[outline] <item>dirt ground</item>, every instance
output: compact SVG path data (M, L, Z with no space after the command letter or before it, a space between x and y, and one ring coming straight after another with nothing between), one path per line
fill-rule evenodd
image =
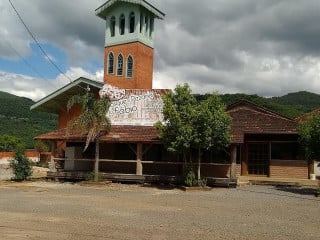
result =
M265 186L247 186L234 189L215 188L210 191L194 191L186 192L173 188L115 184L95 185L60 183L39 181L22 183L0 182L0 239L10 240L49 239L57 240L70 239L84 240L115 239L152 239L156 240L167 239L299 239L307 240L320 239L320 199L313 196L313 189Z

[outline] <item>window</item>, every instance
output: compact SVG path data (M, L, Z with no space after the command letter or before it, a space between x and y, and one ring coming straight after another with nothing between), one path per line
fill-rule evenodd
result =
M274 160L294 160L299 159L299 153L298 151L299 147L297 142L272 142L271 145L271 159Z
M118 58L117 67L117 74L118 76L122 76L123 74L123 58L122 54L119 54Z
M143 15L141 12L140 17L140 33L142 33L143 25L143 18L144 20Z
M122 14L119 19L120 21L119 20L120 26L119 31L120 29L120 35L124 35L125 31L125 16Z
M115 35L115 28L116 20L114 16L112 16L110 20L110 29L111 37L114 37Z
M152 37L154 29L154 20L152 17L150 20L150 28L149 37Z
M145 32L148 33L149 29L149 20L147 16L145 16Z
M135 30L135 16L134 12L131 12L129 19L130 25L129 33L133 33Z
M114 72L114 56L112 52L110 52L108 56L108 74L113 74Z
M132 56L129 56L127 60L127 78L132 78L133 76L133 60Z

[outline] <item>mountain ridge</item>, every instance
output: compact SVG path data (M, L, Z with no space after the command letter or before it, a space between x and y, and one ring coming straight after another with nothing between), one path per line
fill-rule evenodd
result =
M24 97L20 97L6 92L0 91L0 135L4 135L4 134L18 137L22 139L25 144L27 148L33 148L33 138L38 135L51 131L55 130L57 127L58 116L54 114L34 111L30 111L30 107L36 102L28 98Z

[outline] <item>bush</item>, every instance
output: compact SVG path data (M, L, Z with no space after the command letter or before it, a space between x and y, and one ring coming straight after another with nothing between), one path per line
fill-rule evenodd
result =
M87 173L85 177L85 180L88 181L94 181L95 173L93 172L89 172L91 173ZM98 181L100 182L104 180L104 174L100 172L98 174Z
M186 171L184 175L184 184L188 187L196 186L205 187L207 182L206 183L206 179L202 179L198 180L196 177L192 164L191 164L187 166Z
M194 172L194 168L192 164L193 163L189 163L189 165L188 163L185 169L184 178L184 184L189 187L196 186L197 186L198 181L197 180L196 176Z
M8 152L13 151L19 147L20 148L24 145L21 139L17 137L4 134L5 135L0 135L0 152Z
M13 180L21 181L24 180L28 179L31 175L32 173L31 168L32 170L32 166L30 161L24 154L24 150L22 149L16 149L15 152L14 159L11 160L10 165L10 166L13 170L14 176Z

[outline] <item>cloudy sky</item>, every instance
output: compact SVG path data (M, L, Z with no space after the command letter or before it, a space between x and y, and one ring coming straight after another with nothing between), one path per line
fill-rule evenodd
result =
M279 96L292 92L306 90L320 94L320 0L198 0L150 0L149 2L167 14L165 20L156 22L154 88L174 88L176 84L188 83L196 93L205 93L216 91L223 93L246 93L264 96ZM63 74L56 70L43 55L19 20L8 0L0 0L0 90L37 100L77 78L83 76L102 81L105 23L95 15L94 10L106 1L104 0L75 0L71 1L59 0L52 1L34 0L11 0L25 22L51 59L61 70Z

